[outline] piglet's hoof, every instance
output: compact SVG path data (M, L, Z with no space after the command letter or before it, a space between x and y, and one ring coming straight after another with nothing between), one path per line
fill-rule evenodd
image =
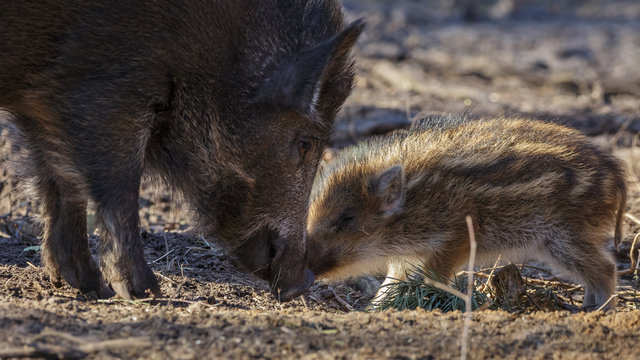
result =
M380 287L380 283L375 277L367 275L368 276L363 276L352 278L347 281L347 284L355 287L358 291L367 296L374 297Z

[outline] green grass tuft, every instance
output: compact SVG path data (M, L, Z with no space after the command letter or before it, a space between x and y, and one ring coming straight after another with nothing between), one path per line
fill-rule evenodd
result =
M389 284L386 294L381 301L371 305L369 309L375 311L383 311L388 309L409 310L413 310L420 308L427 310L433 310L438 309L444 312L452 311L456 310L465 311L465 299L427 283L423 279L429 279L433 281L448 285L461 292L466 293L467 285L467 281L466 276L460 277L456 277L452 280L448 280L434 271L427 270L414 266L407 275L407 279ZM488 297L484 294L476 290L475 285L471 300L472 306L472 310L479 308L489 301Z

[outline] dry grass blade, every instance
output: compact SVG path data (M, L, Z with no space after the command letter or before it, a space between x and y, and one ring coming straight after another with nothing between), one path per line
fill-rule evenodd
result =
M163 259L175 251L175 249L173 249L169 251L164 254L158 258L152 261L152 263L155 263Z
M438 289L447 292L460 298L463 299L468 295L448 285L443 282L437 281L433 279L429 278L425 278L424 281L425 283Z
M335 299L348 311L352 311L355 309L343 299L337 293L333 287L329 287L333 294Z
M469 261L469 273L467 277L468 281L467 293L465 297L465 316L463 330L461 337L461 359L466 360L467 358L469 347L469 335L471 319L471 299L474 287L474 277L475 257L477 244L475 239L475 235L473 227L473 222L471 216L466 216L466 221L469 233L470 246Z
M495 271L496 270L501 259L501 254L499 254L498 257L495 262L493 267L491 269L489 274L487 278L487 281L483 288L481 289L486 290L486 285L487 284L490 283ZM476 275L475 272L474 275Z
M639 219L635 216L631 214L627 213L625 213L624 216L628 219L635 223L636 225L640 225L640 219Z
M597 311L601 311L614 299L618 298L620 296L617 294L612 294L607 301L596 310Z

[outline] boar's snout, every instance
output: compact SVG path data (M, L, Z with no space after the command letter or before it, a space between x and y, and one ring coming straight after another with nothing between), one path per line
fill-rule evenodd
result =
M284 302L291 300L301 295L308 290L315 280L315 276L313 272L308 269L308 265L305 241L306 236L304 234L298 238L296 237L278 237L274 242L274 247L272 251L274 255L270 262L269 278L271 291L279 301Z
M288 301L306 292L315 280L315 275L309 268L304 243L304 235L300 236L297 240L291 237L283 236L276 230L265 227L255 233L242 245L235 250L232 257L237 264L256 276L262 279L269 281L271 290L275 297L280 301Z
M315 276L313 272L309 269L305 269L303 274L303 278L301 283L297 286L293 285L288 287L283 284L278 283L272 280L271 284L272 292L277 299L282 302L286 302L291 300L305 293L315 281Z

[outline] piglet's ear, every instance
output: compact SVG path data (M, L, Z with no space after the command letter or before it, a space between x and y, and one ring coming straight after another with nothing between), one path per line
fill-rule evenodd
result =
M342 32L327 40L311 48L301 51L296 57L281 64L273 75L265 83L258 94L263 100L274 103L280 106L291 108L304 114L315 115L317 102L322 83L323 75L333 60L347 53L355 43L365 24L363 20L359 19L348 26Z
M402 167L398 165L386 170L374 180L373 189L374 195L380 200L380 209L386 217L399 213L403 210L404 202L404 183L402 171Z

